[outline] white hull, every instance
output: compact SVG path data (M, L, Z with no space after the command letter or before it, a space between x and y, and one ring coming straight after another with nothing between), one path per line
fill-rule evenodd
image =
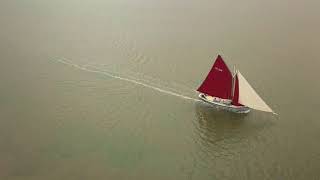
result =
M245 106L235 106L229 103L224 103L220 101L216 101L214 97L209 99L205 94L201 93L200 92L199 97L200 99L209 104L214 105L223 109L229 111L237 113L249 113L251 109L249 107Z

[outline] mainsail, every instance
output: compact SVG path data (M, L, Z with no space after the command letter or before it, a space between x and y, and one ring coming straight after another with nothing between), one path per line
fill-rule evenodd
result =
M236 75L236 81L238 81L238 96L238 101L235 103L239 103L247 106L253 109L269 112L273 112L273 111L261 98L256 92L250 85L247 80L243 77L241 73L238 71ZM237 95L236 91L233 99L236 101L236 95ZM235 86L235 90L237 88L237 86L236 86ZM235 85L237 85L237 82L236 84Z
M221 56L219 55L216 60L213 66L208 74L206 78L197 91L204 93L208 95L225 99L231 99L232 93L232 74L225 62L223 60Z

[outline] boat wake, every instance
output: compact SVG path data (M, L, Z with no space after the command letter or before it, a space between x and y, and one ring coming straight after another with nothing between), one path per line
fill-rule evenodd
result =
M81 70L93 73L102 74L109 77L120 80L125 81L142 86L162 93L178 97L184 99L194 101L201 102L201 100L184 95L180 93L175 92L154 86L150 84L145 83L138 80L128 78L117 75L110 72L100 70L96 69L88 68L88 66L80 65L76 64L71 61L64 58L59 58L61 59L55 59L54 61L67 65L71 66L80 70Z

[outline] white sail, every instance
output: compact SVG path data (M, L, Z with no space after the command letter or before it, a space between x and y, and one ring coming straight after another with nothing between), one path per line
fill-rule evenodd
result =
M239 86L239 103L240 103L249 107L253 109L269 112L272 112L273 114L273 111L261 98L251 86L246 79L242 76L240 72L238 70Z

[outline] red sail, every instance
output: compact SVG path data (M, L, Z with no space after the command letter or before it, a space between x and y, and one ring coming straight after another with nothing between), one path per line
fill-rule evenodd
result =
M232 104L236 106L241 106L243 105L239 103L239 83L238 76L236 73L234 81L234 93L232 101Z
M225 99L231 99L232 89L232 74L220 55L219 55L216 60L213 66L202 85L199 87L197 91L204 93L208 95Z

